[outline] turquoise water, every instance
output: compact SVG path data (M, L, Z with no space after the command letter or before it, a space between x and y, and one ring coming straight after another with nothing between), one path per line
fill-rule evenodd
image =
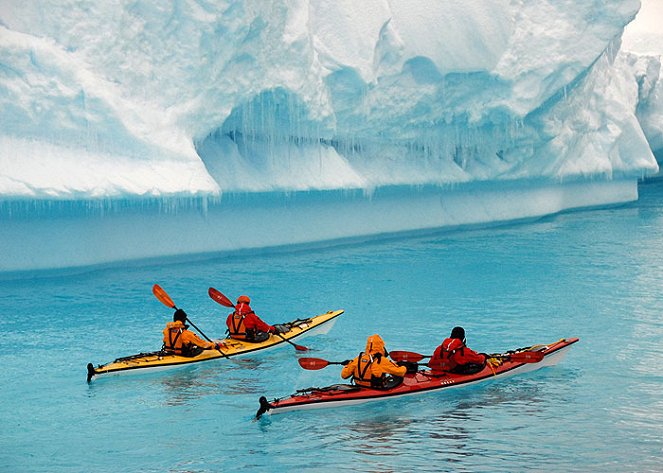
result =
M2 472L33 472L408 471L510 472L529 471L663 471L663 256L663 181L653 181L640 186L640 201L625 206L569 213L517 225L300 252L223 258L211 261L121 268L0 282L0 310L3 322L0 362L2 366L0 462ZM346 408L286 413L252 421L261 395L279 398L303 387L320 386L340 381L338 365L317 372L300 369L292 346L231 361L222 360L150 374L100 378L87 385L84 365L161 347L161 331L173 314L151 295L151 285L158 282L208 335L219 338L227 311L206 296L210 285L232 297L250 293L255 311L272 324L341 307L346 310L329 335L300 341L315 350L307 354L335 361L355 356L371 333L381 333L389 348L430 353L455 324L466 327L469 345L479 351L493 352L575 336L582 338L558 366L473 387Z

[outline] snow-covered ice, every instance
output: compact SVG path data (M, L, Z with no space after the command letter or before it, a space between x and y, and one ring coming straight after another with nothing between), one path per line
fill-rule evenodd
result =
M639 0L544 0L535 2L506 0L367 0L363 2L311 0L258 1L94 2L75 0L5 0L0 8L0 240L0 271L67 267L164 256L240 250L535 217L571 208L636 200L638 179L658 172L656 158L663 149L663 94L660 83L663 34L658 32L663 13L654 0L640 4Z

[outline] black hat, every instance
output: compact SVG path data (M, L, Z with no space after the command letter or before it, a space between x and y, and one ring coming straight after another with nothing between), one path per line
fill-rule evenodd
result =
M463 328L458 326L452 329L451 333L450 338L456 338L462 340L466 339L465 338L465 332Z
M174 314L173 319L174 321L178 321L185 322L187 318L187 314L181 309L177 309Z

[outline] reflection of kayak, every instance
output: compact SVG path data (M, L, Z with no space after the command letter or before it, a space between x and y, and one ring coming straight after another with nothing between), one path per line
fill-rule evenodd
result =
M91 363L87 364L88 376L88 382L95 376L111 373L116 374L131 372L143 372L148 369L152 370L170 368L177 366L221 358L229 358L267 349L284 344L288 341L304 335L325 334L331 329L337 318L345 311L337 310L305 319L299 319L283 324L289 327L290 331L277 335L272 334L265 342L253 343L228 338L216 341L220 344L220 350L206 350L196 356L188 357L171 354L161 351L139 354L117 359L109 364L95 366Z
M479 372L471 375L452 374L434 375L429 370L423 370L416 373L405 375L403 383L393 389L383 390L368 388L347 384L338 384L321 388L309 388L300 390L290 396L267 402L265 397L260 397L260 408L256 416L258 418L265 412L280 413L285 411L331 407L357 404L400 396L411 395L437 390L459 387L493 379L531 371L547 366L552 366L561 360L572 344L578 341L578 337L559 341L546 345L538 345L512 351L517 352L537 351L544 354L543 359L536 363L524 363L505 360L503 364L495 368L487 366Z

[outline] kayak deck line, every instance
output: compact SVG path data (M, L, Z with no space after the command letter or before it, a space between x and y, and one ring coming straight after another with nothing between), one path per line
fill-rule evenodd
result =
M576 338L565 339L546 345L537 345L523 349L511 350L511 353L531 351L544 351L544 358L537 363L514 362L507 360L501 365L493 369L487 366L478 373L467 375L446 373L442 374L433 373L428 369L405 375L402 383L396 387L388 390L383 390L363 387L347 384L338 384L320 388L308 388L297 391L292 395L274 399L269 402L264 395L259 399L260 407L256 415L256 419L266 412L279 413L294 410L334 407L345 405L352 405L396 397L420 394L431 391L461 387L500 377L507 377L515 374L528 372L556 364L570 347L580 339Z
M96 376L106 374L120 374L134 372L150 371L169 368L218 359L245 355L287 344L290 340L300 337L327 333L333 326L339 316L344 313L344 310L334 310L326 313L303 319L299 318L283 324L289 326L290 330L277 336L273 334L265 341L256 343L227 338L214 341L220 345L219 350L205 350L201 353L192 357L187 357L166 352L162 350L146 353L141 353L119 358L109 363L95 366L89 362L87 366L87 382L90 383Z

